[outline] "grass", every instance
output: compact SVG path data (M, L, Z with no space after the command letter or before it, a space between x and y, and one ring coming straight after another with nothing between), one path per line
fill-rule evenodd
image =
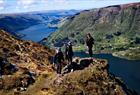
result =
M112 85L116 87L116 91L120 93L119 95L124 94L123 90L122 89L119 84L118 85L116 81L115 83L115 80L110 79L107 71L107 66L106 62L107 62L105 59L104 63L98 62L100 63L93 63L94 65L91 64L90 66L82 70L78 70L67 74L63 76L60 78L56 78L53 76L50 78L49 79L50 82L48 88L49 90L46 91L46 93L49 92L47 93L51 92L54 95L84 95L82 94L89 95L97 95L108 94L114 95L116 93L114 89L113 91ZM62 81L58 85L57 80L59 80L62 79ZM110 89L107 89L108 88Z
M86 47L84 45L80 45L78 46L74 46L73 49L75 51L81 51L79 52L83 51L86 51Z
M140 46L136 46L138 47L130 48L129 49L124 51L116 52L112 55L117 56L131 60L139 60L140 58Z
M135 6L130 6L130 7L124 9L118 10L118 13L114 14L112 12L112 14L108 11L103 11L106 10L112 9L111 7L109 8L95 9L84 12L82 12L78 15L74 16L74 18L72 19L67 20L60 28L48 38L48 43L50 44L54 43L55 44L59 44L63 43L63 39L60 43L59 39L62 39L67 37L72 41L77 41L73 44L75 44L74 49L76 51L81 51L85 50L85 47L83 46L83 42L85 38L85 34L88 32L90 32L94 38L95 40L95 49L93 49L97 52L104 52L108 53L113 52L118 52L123 50L127 50L131 47L131 43L135 41L135 37L140 36L139 32L139 28L140 24L138 21L139 18L140 20L140 16L136 13L140 9ZM109 39L106 38L108 34L113 36L113 38ZM114 34L118 32L122 33L118 36L117 36ZM100 11L100 17L97 16L98 13L99 15L99 9ZM136 44L133 44L133 46L136 46ZM133 7L136 9L134 11ZM70 36L73 35L75 36ZM81 41L82 39L82 43Z

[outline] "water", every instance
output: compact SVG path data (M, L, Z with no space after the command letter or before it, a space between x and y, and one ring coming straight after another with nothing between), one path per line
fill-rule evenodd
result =
M135 61L133 60L128 60L112 56L111 54L94 54L93 56L94 58L98 58L107 59L110 66L109 71L114 74L118 77L120 77L128 87L129 88L134 90L140 94L140 60ZM86 53L82 52L78 52L74 54L76 55L74 56L85 57L89 57Z
M40 41L44 38L48 37L48 36L57 29L53 28L49 28L44 24L38 24L40 25L35 25L23 30L17 32L20 34L24 34L25 36L21 38L24 40L31 40L36 42Z
M139 61L135 61L123 59L121 58L115 57L110 54L94 54L93 56L94 58L98 58L107 59L109 64L110 64L110 66L109 71L119 77L123 79L125 84L131 89L133 89L140 94L140 59ZM39 24L39 25L32 26L24 30L20 31L18 31L19 33L27 35L22 38L22 39L27 40L31 40L37 42L43 39L44 38L45 38L51 33L55 31L57 29L51 29L47 27L47 26L43 24ZM77 52L76 51L75 56L84 57L89 57L86 53L82 52Z

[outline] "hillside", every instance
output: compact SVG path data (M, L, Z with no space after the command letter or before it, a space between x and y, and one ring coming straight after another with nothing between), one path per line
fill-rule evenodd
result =
M15 38L6 32L2 30L0 30L0 62L1 60L0 69L1 76L0 79L0 94L3 95L102 95L104 94L109 95L107 94L114 95L135 95L137 94L133 92L128 89L119 78L117 78L113 75L108 72L109 67L106 60L100 59L91 59L87 58L83 59L79 59L79 63L80 69L76 71L64 74L64 75L60 77L55 74L53 66L50 63L50 57L54 55L53 51L47 48L36 43L27 41L19 40Z
M2 29L11 33L12 34L14 34L16 36L21 36L23 35L18 35L18 33L15 33L18 31L29 27L33 25L39 24L40 22L40 20L32 17L31 15L25 14L1 14L0 17L0 29Z
M63 44L69 40L72 40L74 44L75 48L75 50L85 50L84 44L85 36L86 33L89 32L91 33L95 40L94 51L97 53L111 53L118 52L114 54L114 55L123 57L131 59L140 59L140 50L139 52L140 44L140 3L131 3L133 4L118 5L110 6L102 8L83 11L67 19L59 29L58 31L49 36L47 43L51 44L57 47L58 46L62 46ZM124 51L125 53L121 54L123 53L119 51ZM135 57L131 56L135 55Z
M51 69L50 58L53 54L52 50L51 50L46 47L45 47L33 42L18 40L6 32L2 30L0 30L0 78L0 93L1 95L5 94L6 95L10 93L12 93L17 90L18 91L23 90L22 86L22 83L27 87L35 83L35 85L37 84L36 82L41 78L42 74L48 74L52 72L53 71L52 67Z

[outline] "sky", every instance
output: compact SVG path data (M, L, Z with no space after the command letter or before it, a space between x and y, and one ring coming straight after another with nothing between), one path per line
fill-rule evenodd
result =
M138 2L140 2L140 0L0 0L0 14L7 13L15 13L26 12L37 11L54 10L67 10L74 9L78 10L87 9L103 7L112 5L123 4Z

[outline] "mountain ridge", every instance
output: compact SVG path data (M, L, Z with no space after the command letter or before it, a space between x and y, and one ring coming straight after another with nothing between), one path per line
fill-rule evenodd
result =
M21 37L25 35L23 34L19 34L18 31L23 30L30 27L31 26L40 24L44 24L49 27L56 27L56 25L63 17L67 17L68 16L73 15L77 12L79 11L77 10L64 10L60 11L51 11L45 12L47 11L37 12L21 13L5 14L0 14L0 29L2 29L9 32L10 33L20 38L21 35Z
M140 20L140 3L133 3L131 4L118 5L110 6L102 8L87 10L81 12L67 19L63 25L59 28L57 32L54 33L48 37L48 41L46 43L52 44L57 47L57 46L61 46L69 40L70 40L75 44L73 45L77 47L80 46L79 50L85 50L84 46L83 45L85 44L84 39L87 32L91 33L91 34L95 39L94 51L97 52L111 53L121 51L127 51L127 50L131 51L130 47L131 48L140 47L136 40L140 38L140 31L139 33L140 28L139 27L140 23L139 18ZM129 54L128 53L124 55L126 56ZM137 52L138 56L139 56L139 52ZM139 57L135 57L137 58L135 59L139 59ZM128 59L131 59L131 55L130 58Z

